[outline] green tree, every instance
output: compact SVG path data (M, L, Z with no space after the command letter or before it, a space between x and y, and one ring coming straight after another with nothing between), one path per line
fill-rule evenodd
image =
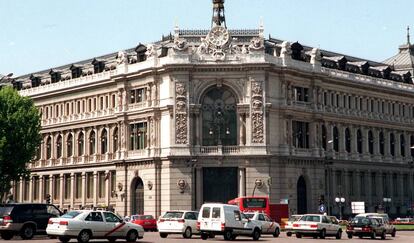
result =
M17 180L22 176L27 176L29 172L26 165L31 162L34 157L41 140L40 131L40 115L39 110L35 107L33 102L30 98L20 96L17 91L10 87L3 87L0 91L0 202L4 200L11 187L11 182Z

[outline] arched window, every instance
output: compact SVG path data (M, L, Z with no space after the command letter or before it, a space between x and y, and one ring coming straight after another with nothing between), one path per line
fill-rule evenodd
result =
M333 127L333 148L335 152L339 152L339 132L337 127L335 127L337 126Z
M368 146L369 152L371 155L374 154L374 140L373 133L374 132L370 131L368 133Z
M58 135L56 142L56 152L57 158L61 158L62 156L62 148L63 150L62 143L62 136L60 135Z
M78 137L78 156L80 156L84 155L84 134L85 133L81 132Z
M117 152L118 150L118 128L115 128L113 134L113 153Z
M90 134L89 139L89 154L92 155L96 153L96 136L94 131L93 130Z
M107 130L105 129L104 128L101 134L101 154L106 154L108 151L108 143Z
M202 143L204 146L229 145L237 145L237 117L236 108L237 102L236 98L231 91L224 87L214 87L206 93L202 101Z
M346 128L345 131L345 148L346 152L350 153L351 151L351 136L349 128Z
M326 152L327 148L327 130L325 125L322 125L322 147Z
M404 157L406 156L405 149L405 145L406 141L405 143L405 138L404 134L401 134L400 137L400 146L401 156Z
M363 142L362 133L360 129L358 129L357 132L357 151L360 155L363 151L362 152L363 148L362 150L363 145Z
M72 157L73 155L73 138L72 134L69 134L67 138L66 145L67 143L67 157Z
M390 145L390 152L391 156L395 156L395 136L392 132L390 135L389 147Z
M51 138L50 135L47 139L46 146L46 155L47 159L51 159L52 155L51 151L52 152Z
M383 155L385 154L385 141L383 132L380 132L379 135L379 144L380 154Z

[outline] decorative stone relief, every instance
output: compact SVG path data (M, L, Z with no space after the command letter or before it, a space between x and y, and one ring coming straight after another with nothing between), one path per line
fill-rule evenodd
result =
M174 44L173 48L174 50L179 52L183 52L188 50L188 44L186 40L187 39L176 37L174 40Z
M117 55L117 64L119 65L128 63L128 59L127 55L125 51L119 51Z
M186 97L187 92L186 87L184 83L176 83L176 90L175 88L176 94L175 114L176 126L176 144L187 144L188 142L188 137L187 133L188 127L188 121L187 96Z
M251 52L257 51L261 51L264 50L264 43L263 39L262 39L258 37L254 37L251 41L250 46L249 44L248 50Z
M252 143L264 143L264 123L263 118L264 120L263 101L263 92L262 83L254 80L251 80L251 110L252 132Z
M147 52L146 50L145 55L148 57L146 58L156 57L157 55L157 47L153 44L149 44L147 47Z

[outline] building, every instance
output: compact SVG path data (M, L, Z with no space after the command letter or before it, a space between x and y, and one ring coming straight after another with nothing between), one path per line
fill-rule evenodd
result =
M412 78L414 46L409 42L400 48L399 54L383 63L366 60L272 38L265 38L263 27L251 30L227 30L224 13L224 0L213 0L214 11L211 30L182 30L177 27L172 34L155 43L141 44L134 48L68 65L17 77L13 83L22 95L32 97L42 113L42 130L43 140L37 157L31 165L31 177L14 183L13 192L16 200L21 202L44 201L49 194L52 202L62 208L97 207L113 206L119 214L149 213L157 216L168 209L197 209L205 201L225 201L241 195L269 195L273 203L287 200L292 213L316 212L321 199L326 203L329 213L338 214L340 209L333 199L338 196L346 199L343 210L346 215L351 213L350 201L365 201L366 211L385 210L391 214L410 214L414 190L413 156L414 134L414 87Z

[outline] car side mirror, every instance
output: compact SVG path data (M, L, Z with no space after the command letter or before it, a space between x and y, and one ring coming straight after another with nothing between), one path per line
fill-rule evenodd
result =
M122 218L121 220L120 218L119 223L124 223L125 222Z

